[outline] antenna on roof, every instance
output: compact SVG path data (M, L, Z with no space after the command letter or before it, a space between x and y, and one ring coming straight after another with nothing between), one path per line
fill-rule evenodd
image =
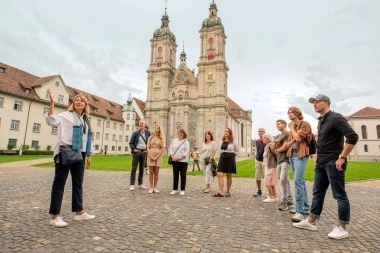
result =
M167 2L170 0L164 0L165 4L165 15L167 12Z

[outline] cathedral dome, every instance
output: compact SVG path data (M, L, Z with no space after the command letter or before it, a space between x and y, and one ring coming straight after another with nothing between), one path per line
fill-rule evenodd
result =
M209 18L208 18L204 20L202 24L202 28L209 28L211 27L220 25L223 26L221 20L222 19L216 16L214 16Z
M168 35L169 36L175 41L176 41L176 38L174 34L170 31L169 27L161 27L163 28L159 28L154 31L154 33L153 37L156 38Z

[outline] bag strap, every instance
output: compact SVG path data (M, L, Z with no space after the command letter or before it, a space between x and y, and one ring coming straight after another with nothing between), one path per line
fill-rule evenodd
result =
M181 146L186 140L184 140L177 149L174 153L173 155L175 155L175 154Z
M140 131L139 132L140 136L142 137L146 145L147 145L147 141L143 135L142 135ZM144 133L145 133L145 132L144 131Z

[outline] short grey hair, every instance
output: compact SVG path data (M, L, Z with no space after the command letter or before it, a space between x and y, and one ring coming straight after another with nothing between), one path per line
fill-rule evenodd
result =
M273 142L273 136L268 133L266 133L261 137L265 138L264 137L268 139L270 141L268 142Z

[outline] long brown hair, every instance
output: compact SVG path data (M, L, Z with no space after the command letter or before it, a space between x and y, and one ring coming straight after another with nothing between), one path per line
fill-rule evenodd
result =
M225 129L229 131L229 135L227 138L224 134L222 140L224 142L233 143L234 141L234 137L231 129L229 128L227 128Z
M288 110L288 114L290 110L291 111L292 111L294 115L295 115L301 120L305 119L304 118L302 114L302 111L297 107L290 107Z
M206 131L205 134L204 143L208 142L207 141L206 136L207 134L210 135L210 140L213 141L214 140L213 133L212 135L211 131Z
M90 111L87 99L81 94L77 94L74 98L72 104L69 106L68 111L73 112L75 110L74 106L75 100L79 97L85 102L85 106L83 110L82 115L84 114L88 117L89 117Z

